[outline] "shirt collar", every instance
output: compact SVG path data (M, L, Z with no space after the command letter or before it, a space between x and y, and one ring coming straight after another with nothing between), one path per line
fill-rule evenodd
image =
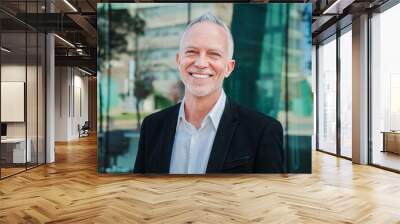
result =
M218 127L220 121L225 107L226 101L226 95L223 89L222 90L220 96L217 101L216 103L211 110L205 117L203 121L204 122L205 120L209 118L212 122L212 123L216 131ZM187 122L186 117L185 119L184 104L184 99L183 99L180 106L178 117L178 125L182 120Z

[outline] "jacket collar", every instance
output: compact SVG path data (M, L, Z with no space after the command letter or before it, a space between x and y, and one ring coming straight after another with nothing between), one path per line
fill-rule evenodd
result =
M227 153L229 152L230 144L238 123L237 105L233 102L227 97L224 110L218 126L216 134L209 159L207 168L206 173L217 173L221 172L223 164L225 160ZM181 102L173 107L170 114L167 118L172 118L167 120L162 131L163 135L163 143L159 147L156 155L159 159L159 164L158 162L155 168L161 172L159 173L169 173L172 152L175 136L178 119L179 111L181 104Z
M238 122L238 118L237 105L228 98L226 102L225 108L219 124L210 155L207 168L206 173L221 173L222 169L226 156L229 151L232 138L237 126Z

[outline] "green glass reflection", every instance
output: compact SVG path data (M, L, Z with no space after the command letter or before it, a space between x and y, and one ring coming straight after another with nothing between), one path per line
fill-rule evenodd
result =
M297 173L311 172L311 156L312 112L313 101L311 89L311 4L236 4L234 7L232 23L232 32L235 39L235 52L234 57L238 63L234 72L226 82L224 86L227 94L242 104L262 112L279 120L284 127L287 152L288 172ZM251 18L265 18L258 21Z

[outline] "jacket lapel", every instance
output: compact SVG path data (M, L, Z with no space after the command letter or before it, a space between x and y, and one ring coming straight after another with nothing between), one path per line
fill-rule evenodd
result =
M156 130L163 134L163 137L162 144L158 145L155 158L158 158L158 162L153 165L157 166L155 168L155 172L160 173L169 173L172 151L174 141L176 130L178 115L180 106L179 102L171 111L171 115L167 116L163 130Z
M206 173L221 173L222 169L226 156L229 151L232 138L235 131L238 123L237 115L237 109L236 105L227 98L225 108L219 124L212 148L207 167Z

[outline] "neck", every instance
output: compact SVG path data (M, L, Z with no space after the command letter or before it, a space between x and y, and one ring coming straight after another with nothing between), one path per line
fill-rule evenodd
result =
M188 91L185 92L184 103L184 108L186 119L189 123L193 124L196 128L200 128L201 124L201 123L205 117L211 110L217 102L219 98L222 93L222 89L218 89L220 90L214 92L209 95L200 97L187 92Z

